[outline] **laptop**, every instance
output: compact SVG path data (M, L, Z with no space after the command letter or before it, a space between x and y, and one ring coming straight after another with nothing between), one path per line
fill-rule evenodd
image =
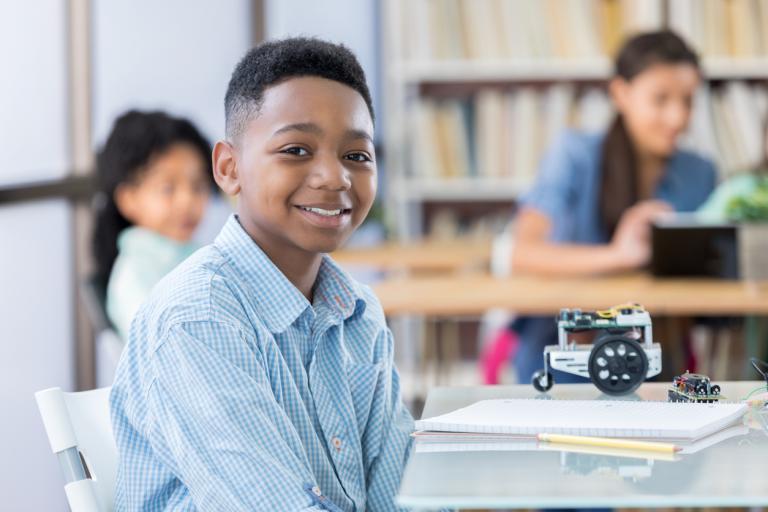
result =
M651 273L656 276L705 277L713 277L727 279L737 279L739 275L738 267L737 228L735 224L702 221L694 214L677 214L662 217L654 222L651 233L652 245L652 254L650 268Z

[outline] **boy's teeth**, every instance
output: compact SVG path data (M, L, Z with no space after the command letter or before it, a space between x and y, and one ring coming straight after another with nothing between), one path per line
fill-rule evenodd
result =
M320 215L329 216L335 216L341 214L342 210L340 209L330 210L326 210L321 208L307 207L301 207L306 211L312 212Z

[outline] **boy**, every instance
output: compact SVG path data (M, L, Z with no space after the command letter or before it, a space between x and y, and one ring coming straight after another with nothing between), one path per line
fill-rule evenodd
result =
M413 421L400 399L397 372L393 363L393 340L373 292L352 280L325 253L336 249L364 219L375 197L376 181L372 104L362 69L347 48L313 39L289 39L264 44L251 50L235 68L225 99L227 140L216 143L213 153L215 181L228 194L238 196L237 215L231 217L213 244L197 252L156 286L132 323L128 345L119 366L111 397L114 431L120 454L116 498L116 510L390 510L408 454Z

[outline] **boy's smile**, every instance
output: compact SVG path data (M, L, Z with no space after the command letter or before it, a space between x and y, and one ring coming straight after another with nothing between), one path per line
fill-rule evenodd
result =
M350 222L352 207L341 204L325 204L320 205L297 205L296 208L305 215L309 221L319 227L332 228L340 228Z
M265 89L259 112L251 117L239 140L218 143L213 153L218 183L229 194L238 196L238 213L242 226L276 264L308 264L315 261L319 264L319 255L337 249L364 220L374 200L376 189L376 169L372 119L364 100L358 92L342 83L318 77L308 76L289 79Z

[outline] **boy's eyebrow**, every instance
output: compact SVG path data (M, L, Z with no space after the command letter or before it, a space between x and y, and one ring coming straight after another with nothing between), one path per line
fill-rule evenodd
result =
M291 131L298 131L318 135L323 135L324 133L323 129L315 123L296 123L292 124L286 125L273 132L273 137L283 133ZM350 129L345 134L345 138L352 140L364 139L372 143L374 142L370 134L364 130L356 129Z
M373 140L370 134L364 130L354 129L350 129L345 133L346 138L351 140L364 139L368 141L373 145Z
M313 134L318 135L323 135L323 130L319 126L313 123L295 123L293 124L285 125L274 132L273 135L274 136L290 131L299 131Z

